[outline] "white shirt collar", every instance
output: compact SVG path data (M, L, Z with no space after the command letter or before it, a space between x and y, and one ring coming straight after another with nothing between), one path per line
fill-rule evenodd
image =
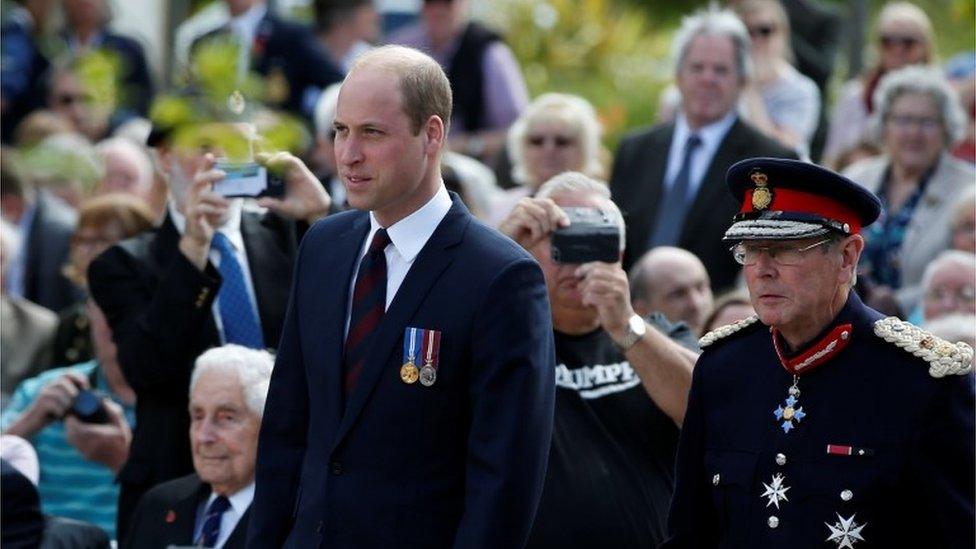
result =
M734 108L722 118L693 132L691 129L683 112L679 112L676 120L674 136L674 140L683 147L688 137L692 134L697 134L702 141L701 150L715 150L724 138L728 131L738 118L737 112Z
M228 24L239 36L248 38L253 41L259 22L263 19L267 12L267 4L262 2L253 6L245 12L235 17L231 18Z
M414 260L452 206L452 202L445 186L441 183L440 188L426 204L406 217L386 228L388 234L392 243L402 258L408 263ZM371 242L373 234L381 227L372 210L369 214L371 227L367 242Z
M242 234L240 230L243 206L243 199L230 199L229 214L226 222L220 227L216 229L227 237L238 252L244 250L244 244ZM186 218L175 206L174 202L171 199L167 204L168 210L174 225L180 235L184 235L186 228Z
M250 484L231 495L227 496L231 506L236 513L242 516L254 499L255 488L255 484L252 480ZM205 509L219 496L212 491L207 501Z

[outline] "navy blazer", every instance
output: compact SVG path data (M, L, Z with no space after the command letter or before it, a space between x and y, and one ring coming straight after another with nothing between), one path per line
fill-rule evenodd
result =
M675 492L670 514L668 548L813 548L845 546L843 536L833 536L839 521L854 518L848 529L858 532L852 543L856 549L907 547L974 547L974 398L972 373L932 378L928 363L874 334L874 322L882 316L862 303L854 292L829 329L850 322L850 344L823 364L799 378L799 403L806 415L787 433L773 413L783 403L793 379L777 359L769 329L759 322L705 349L696 366L677 455ZM785 499L770 497L779 477ZM828 451L828 445L851 448L850 455Z
M341 359L350 280L370 224L366 212L349 211L326 218L311 229L303 241L261 431L256 472L257 486L249 534L249 547L352 548L522 547L529 533L544 480L553 419L555 363L549 305L543 275L537 263L515 243L476 221L454 194L452 206L414 262L382 320L360 378L344 412L341 406ZM442 331L437 382L432 387L400 381L404 331L408 326Z

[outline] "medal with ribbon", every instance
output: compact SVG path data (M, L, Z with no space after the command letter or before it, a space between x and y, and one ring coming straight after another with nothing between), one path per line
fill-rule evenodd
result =
M424 343L423 350L424 364L419 373L420 383L426 387L430 387L436 382L439 359L439 348L441 335L441 331L431 330L426 330L424 336Z
M794 422L800 423L808 414L799 403L801 393L798 386L800 377L822 365L842 350L850 341L852 327L850 323L837 326L821 339L812 345L804 352L793 358L786 358L780 343L781 337L777 329L772 328L772 337L775 350L781 364L785 370L793 376L793 382L788 391L788 395L782 404L773 411L774 416L785 434L795 428Z
M400 377L403 382L407 384L413 384L419 379L419 371L416 365L416 360L421 348L423 341L424 330L416 328L409 327L405 329L404 340L404 362L400 369Z

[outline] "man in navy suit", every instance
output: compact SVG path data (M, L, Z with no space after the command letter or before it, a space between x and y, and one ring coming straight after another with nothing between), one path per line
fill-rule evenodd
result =
M340 92L335 123L338 170L355 210L334 215L316 224L303 239L259 442L255 495L249 531L249 547L403 548L408 547L523 547L541 494L552 429L555 361L546 287L540 266L516 244L474 220L459 199L445 191L439 168L451 111L450 83L437 63L417 50L389 45L363 55L353 67Z
M201 37L192 45L191 50L196 50L201 44L215 40L231 40L243 45L241 70L248 68L266 79L267 87L266 101L276 107L311 118L319 93L328 86L342 80L343 74L340 68L334 64L311 30L306 26L277 17L263 0L225 0L231 17L227 24Z

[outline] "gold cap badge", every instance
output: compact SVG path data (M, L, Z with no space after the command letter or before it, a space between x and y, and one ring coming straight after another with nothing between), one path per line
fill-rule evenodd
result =
M768 176L764 173L760 171L754 171L750 177L752 181L756 186L752 194L752 205L754 210L765 210L771 205L773 198L772 190L768 188Z

